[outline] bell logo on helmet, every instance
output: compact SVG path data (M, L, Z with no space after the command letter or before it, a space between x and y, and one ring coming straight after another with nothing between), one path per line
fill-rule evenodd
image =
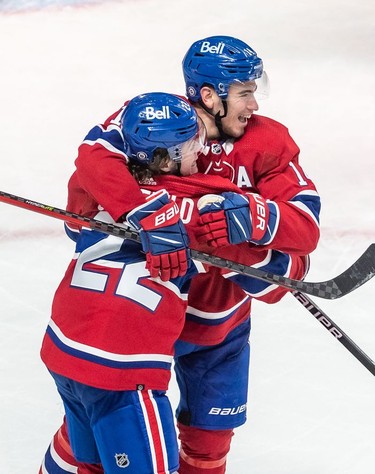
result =
M200 51L201 52L208 52L214 54L222 54L225 44L226 43L220 42L216 45L211 45L209 41L204 41L202 44Z
M142 112L142 114L147 120L151 120L155 119L160 120L169 119L170 117L170 110L169 106L163 105L161 109L162 110L156 110L154 107L150 106L146 107L144 112Z

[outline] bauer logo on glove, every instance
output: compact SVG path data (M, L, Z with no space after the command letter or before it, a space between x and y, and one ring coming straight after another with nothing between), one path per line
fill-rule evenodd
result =
M213 247L218 247L247 242L251 242L260 245L264 245L270 243L273 239L277 229L278 217L279 212L277 204L271 201L267 201L261 196L257 194L242 194L231 192L227 192L220 195L214 195L212 194L204 196L198 201L198 208L201 216L199 224L200 228L199 232L197 236L199 242L208 244Z
M140 232L142 247L146 255L146 267L154 278L159 277L164 281L183 276L186 274L190 264L190 252L188 248L189 241L187 233L179 215L179 209L176 203L170 200L169 196L166 190L161 190L148 197L145 203L129 212L126 219L127 223Z

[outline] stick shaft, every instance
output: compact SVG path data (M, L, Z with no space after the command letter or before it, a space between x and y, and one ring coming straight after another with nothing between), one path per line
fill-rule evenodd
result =
M337 277L321 282L310 282L292 279L243 264L191 249L191 254L194 259L201 262L236 272L271 284L275 284L291 290L296 290L311 295L327 299L335 299L344 296L362 285L370 279L375 276L375 244L371 244L368 248L350 267ZM138 233L122 225L112 224L83 216L51 206L0 191L0 201L9 204L59 219L70 223L95 230L125 239L140 241Z
M333 322L331 318L312 301L312 300L302 293L298 291L293 291L292 294L322 325L364 366L375 376L375 362L366 354L363 351L337 324Z

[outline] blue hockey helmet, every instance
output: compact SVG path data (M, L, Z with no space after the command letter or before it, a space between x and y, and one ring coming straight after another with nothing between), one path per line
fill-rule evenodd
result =
M263 73L263 64L261 59L251 47L242 41L233 37L225 36L213 36L194 42L187 52L183 60L183 71L186 87L187 97L194 102L200 100L200 89L205 85L211 85L222 99L226 99L230 85L235 82L242 83L259 79Z
M198 117L193 107L184 99L175 95L159 92L141 94L129 101L123 113L121 121L125 145L125 151L129 158L144 164L152 163L154 152L158 147L167 149L170 157L176 161L180 161L182 145L189 141L189 149L193 151L200 151L204 145L204 138L198 123Z

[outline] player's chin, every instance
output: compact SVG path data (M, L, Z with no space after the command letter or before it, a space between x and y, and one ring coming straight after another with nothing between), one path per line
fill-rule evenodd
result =
M241 126L237 126L239 127L232 127L229 131L228 129L227 135L228 135L234 138L239 138L243 136L245 132L245 127Z
M243 136L245 132L247 124L247 120L241 120L239 119L234 121L230 124L231 125L226 127L227 129L226 131L224 127L224 132L229 136L233 137L234 138L239 138Z

